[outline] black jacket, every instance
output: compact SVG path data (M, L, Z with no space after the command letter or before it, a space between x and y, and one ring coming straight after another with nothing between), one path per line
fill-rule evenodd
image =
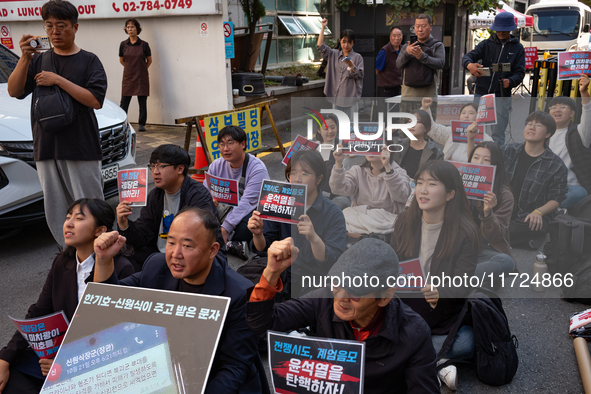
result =
M148 246L156 248L158 235L162 218L164 203L164 190L160 188L155 188L148 194L146 206L142 208L139 218L134 222L129 220L127 229L123 230L118 228L119 233L127 238L126 243L138 249ZM210 211L218 217L218 211L208 190L204 185L196 181L186 175L181 187L181 195L180 199L179 210L186 206L198 207ZM217 236L217 240L220 245L220 250L225 250L225 245L220 231Z
M378 335L366 339L364 394L384 393L440 393L435 364L435 352L431 340L431 333L425 321L396 297L385 307L383 324ZM287 331L310 326L317 337L356 340L350 322L341 320L334 313L332 296L329 290L320 289L311 293L309 298L295 298L283 303L275 304L275 299L258 302L247 302L246 315L248 327L262 338L266 338L266 330Z
M511 63L511 72L491 73L490 77L484 76L478 77L475 89L475 94L482 95L493 93L497 96L507 97L511 97L511 89L519 85L522 81L525 75L525 59L524 48L517 37L510 35L509 41L504 45L503 45L494 32L490 38L481 42L471 51L462 58L462 64L465 69L469 63L476 63L481 59L483 67L490 67L494 64ZM509 79L510 83L509 88L501 90L501 86L499 83L500 78Z
M585 147L578 131L578 127L583 127L583 125L576 124L571 121L568 126L565 143L572 162L572 168L568 169L574 172L581 186L585 188L590 195L591 193L591 148Z
M430 138L427 142L423 150L418 168L420 168L426 163L431 160L444 160L444 154L436 145ZM403 138L396 142L404 147L400 152L396 152L392 155L395 162L400 166L408 151L408 147L410 146L410 138ZM413 178L416 174L408 174L409 177Z

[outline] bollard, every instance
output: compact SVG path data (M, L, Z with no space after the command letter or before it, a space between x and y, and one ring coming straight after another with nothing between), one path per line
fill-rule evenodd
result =
M591 394L591 358L586 340L582 337L578 337L573 340L574 347L579 369L583 383L584 390L586 394Z
M546 91L547 87L548 75L548 62L543 60L540 72L540 79L538 87L538 93L537 110L543 111L544 109Z

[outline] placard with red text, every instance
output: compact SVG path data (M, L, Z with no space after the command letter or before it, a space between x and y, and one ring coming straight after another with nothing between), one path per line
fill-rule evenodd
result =
M148 188L147 187L147 168L135 168L137 169L122 170L118 171L117 176L120 201L129 201L132 206L145 206L147 201Z

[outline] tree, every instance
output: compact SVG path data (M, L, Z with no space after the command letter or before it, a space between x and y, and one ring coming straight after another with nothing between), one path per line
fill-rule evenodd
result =
M239 69L242 71L248 72L250 58L254 52L253 44L257 21L262 17L266 15L265 7L260 0L239 0L248 22L248 31L249 33L246 48L246 56L241 57Z
M440 4L443 0L384 0L384 4L389 6L395 14L414 12L421 10L426 13L432 14L436 6ZM499 7L498 0L458 0L458 6L467 6L469 14L474 14L486 11L492 11ZM355 4L359 4L363 5L367 4L367 0L336 0L336 7L342 11L348 11L351 6Z

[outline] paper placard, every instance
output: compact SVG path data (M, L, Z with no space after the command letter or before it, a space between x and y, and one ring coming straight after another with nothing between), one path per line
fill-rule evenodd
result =
M307 194L307 186L303 185L271 180L263 180L261 188L257 210L263 220L269 220L279 222L296 224L300 222L299 217L305 213Z

